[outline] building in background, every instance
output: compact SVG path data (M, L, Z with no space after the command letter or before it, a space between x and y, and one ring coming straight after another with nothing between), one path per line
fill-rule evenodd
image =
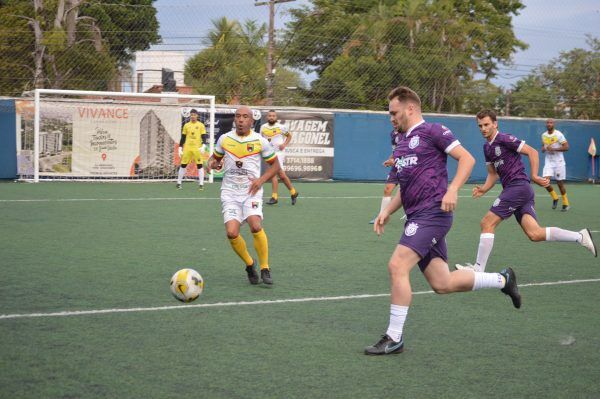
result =
M135 54L135 61L134 92L147 92L153 89L152 92L157 92L153 87L162 85L162 69L169 69L174 72L174 77L177 87L184 86L184 75L185 57L184 53L169 51L142 51Z

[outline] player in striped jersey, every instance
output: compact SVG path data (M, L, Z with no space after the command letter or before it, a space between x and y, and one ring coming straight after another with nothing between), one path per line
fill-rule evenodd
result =
M549 179L554 178L560 190L562 199L562 211L568 211L570 207L564 182L566 178L566 166L563 153L569 150L569 145L563 133L555 128L555 120L550 118L546 122L547 131L542 134L542 150L545 154L545 161L543 171L543 176ZM558 196L551 184L546 187L553 200L552 209L556 209L558 202Z
M269 266L268 239L262 225L262 198L263 192L262 185L278 173L280 166L274 149L266 139L251 129L254 122L252 110L248 107L242 106L235 111L235 129L219 137L214 152L208 162L208 169L224 169L223 178L221 186L221 201L226 233L234 252L244 261L248 278L251 284L258 284L259 278L255 268L254 261L249 253L244 239L240 234L240 226L247 221L253 236L254 246L257 253L261 271L261 278L264 284L273 284ZM271 165L264 174L260 176L261 168L261 158Z
M296 204L298 193L293 186L289 178L284 171L283 166L285 159L284 149L288 145L292 138L291 134L286 125L282 124L277 121L277 115L274 110L270 110L267 115L267 123L263 124L260 129L261 135L267 139L275 149L281 168L278 173L271 179L272 185L272 196L266 204L273 205L278 203L278 177L282 180L290 192L292 205Z

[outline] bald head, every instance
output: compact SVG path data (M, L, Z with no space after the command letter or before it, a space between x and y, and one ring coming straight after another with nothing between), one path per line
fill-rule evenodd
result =
M236 109L235 118L236 133L240 136L245 136L249 134L251 130L254 123L252 110L246 106L241 106Z
M549 117L546 121L547 132L552 133L554 130L555 123L554 119L550 118Z

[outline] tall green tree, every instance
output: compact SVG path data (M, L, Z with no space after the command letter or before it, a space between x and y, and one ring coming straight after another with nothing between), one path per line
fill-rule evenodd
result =
M517 83L512 91L511 113L520 116L555 117L582 119L600 119L600 39L589 37L587 41L589 49L576 48L569 51L561 52L559 56L549 62L537 68L528 76Z
M467 2L456 0L398 0L366 1L350 0L342 2L331 0L314 0L311 5L293 10L286 37L289 42L285 56L292 66L319 74L313 84L310 96L314 104L347 107L378 108L385 106L385 93L394 86L404 84L414 88L422 96L425 110L461 112L461 86L471 81L476 74L483 74L487 80L493 77L499 65L511 63L511 56L517 49L526 47L525 43L518 40L512 30L512 18L525 6L518 0L498 0L494 1L474 0Z
M36 88L79 89L104 90L117 88L121 70L126 69L135 51L144 50L160 40L155 9L152 4L154 0L122 0L118 3L108 0L5 0L0 5L0 87L1 94L18 94L24 90Z
M192 86L197 93L214 94L219 102L235 104L243 103L252 104L259 104L264 101L266 93L266 85L265 80L267 47L264 39L266 34L266 25L251 21L247 21L243 23L223 17L212 21L213 27L202 44L207 47L188 60L185 67L185 82ZM275 77L275 90L276 98L280 98L280 102L286 104L290 97L295 97L299 96L291 91L288 97L284 87L291 86L297 87L301 84L298 74L284 68L278 68Z

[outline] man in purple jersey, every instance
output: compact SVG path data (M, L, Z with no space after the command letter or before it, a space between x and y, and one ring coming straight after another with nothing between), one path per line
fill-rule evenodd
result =
M477 115L477 122L482 135L486 141L484 145L484 152L488 173L487 178L483 186L474 186L472 196L478 199L490 190L500 177L503 190L490 209L481 221L481 232L478 250L475 264L455 265L458 270L470 269L480 273L484 271L493 247L495 229L501 222L514 214L517 221L530 240L535 242L546 241L577 242L597 256L597 251L589 229L583 229L578 232L565 230L555 227L539 227L534 206L534 193L521 158L521 154L528 157L530 163L531 181L543 187L549 186L549 179L538 176L539 166L539 158L536 150L514 136L499 132L497 118L495 112L491 110L482 110Z
M394 165L393 151L399 141L400 135L398 131L398 128L393 121L393 129L390 134L390 138L392 149L392 153L388 159L383 162L383 166L387 167L391 167L387 177L382 199L380 207L380 211L384 209L389 203L391 201L394 188L398 185L397 170ZM374 224L376 219L372 219L369 223Z
M404 324L412 298L412 293L409 276L412 269L417 263L426 279L435 292L440 294L476 290L484 288L498 288L511 297L514 307L519 308L521 301L514 272L510 267L498 273L475 273L465 270L449 271L447 261L447 250L445 238L452 224L452 211L456 208L458 191L468 178L475 162L470 153L460 145L448 128L438 124L426 123L422 118L420 97L408 87L398 87L388 95L390 119L396 123L401 134L400 139L394 151L394 156L400 188L390 203L376 218L374 229L377 234L382 234L390 215L403 206L407 217L404 232L389 261L388 267L391 283L390 321L386 332L379 341L365 349L366 355L383 355L403 352L404 346L402 336ZM452 183L448 186L447 161L448 154L458 161L457 171Z

